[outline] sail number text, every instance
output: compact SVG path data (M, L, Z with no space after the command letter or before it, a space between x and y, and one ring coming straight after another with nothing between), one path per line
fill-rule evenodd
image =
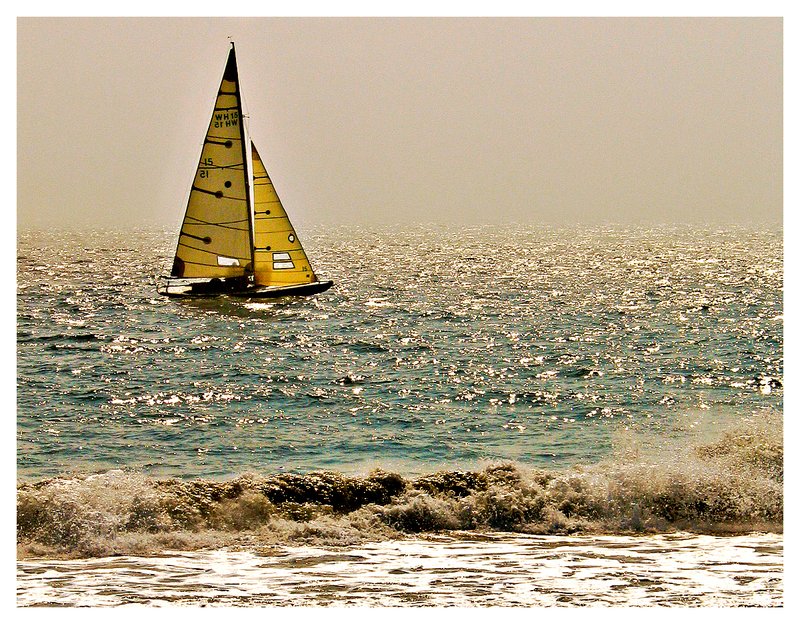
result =
M213 168L214 166L213 159L209 157L200 159L199 175L200 178L208 178L208 168Z
M238 126L238 111L231 111L229 112L223 112L215 113L213 120L213 128L234 127Z

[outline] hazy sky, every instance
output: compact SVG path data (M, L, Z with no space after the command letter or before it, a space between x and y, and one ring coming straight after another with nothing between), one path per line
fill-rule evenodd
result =
M18 226L161 225L178 228L229 46L228 35L235 40L249 128L291 217L302 230L321 224L437 222L492 223L780 223L782 216L782 20L773 18L22 18L17 21Z

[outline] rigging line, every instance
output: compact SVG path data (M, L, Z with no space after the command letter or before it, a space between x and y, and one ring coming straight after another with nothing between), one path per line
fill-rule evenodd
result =
M237 114L239 118L239 123L237 126L237 134L241 139L240 145L242 157L242 165L244 177L245 200L249 220L253 207L252 203L253 199L250 179L253 175L252 166L252 162L248 167L248 158L251 157L249 150L250 145L245 144L245 138L249 139L248 132L248 121L247 117L244 113L243 101L244 95L242 89L241 79L236 61L235 52L233 42L231 42L231 51L230 55L233 57L235 73L235 81L233 81L233 88L235 92L235 99ZM248 233L250 252L252 258L254 242L253 224L249 222Z
M245 110L249 110L249 105L246 96L241 87L241 78L239 75L238 89L239 87L239 102L240 114L244 121L249 120L249 114L245 114Z

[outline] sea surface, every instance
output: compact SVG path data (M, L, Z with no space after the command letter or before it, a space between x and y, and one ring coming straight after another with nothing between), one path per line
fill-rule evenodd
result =
M172 265L174 231L18 232L17 317L17 520L19 605L178 604L424 606L551 606L556 604L778 606L783 604L783 232L748 228L629 227L553 228L538 226L457 227L416 225L312 231L301 237L318 276L336 282L330 292L307 298L253 301L225 298L181 301L157 296L156 281Z

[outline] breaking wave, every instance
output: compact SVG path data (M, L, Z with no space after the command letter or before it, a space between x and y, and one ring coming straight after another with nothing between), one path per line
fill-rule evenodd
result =
M606 462L559 471L532 468L512 463L491 464L474 471L443 471L413 478L378 469L363 477L325 471L304 474L244 475L225 481L162 479L123 470L17 484L17 537L19 558L43 556L88 557L121 554L156 554L169 550L187 550L225 546L256 548L277 544L350 545L423 533L506 531L533 534L597 534L654 533L686 530L701 533L783 532L783 438L780 414L763 414L728 431L714 441L696 444L683 450L662 447L654 454L627 439Z

